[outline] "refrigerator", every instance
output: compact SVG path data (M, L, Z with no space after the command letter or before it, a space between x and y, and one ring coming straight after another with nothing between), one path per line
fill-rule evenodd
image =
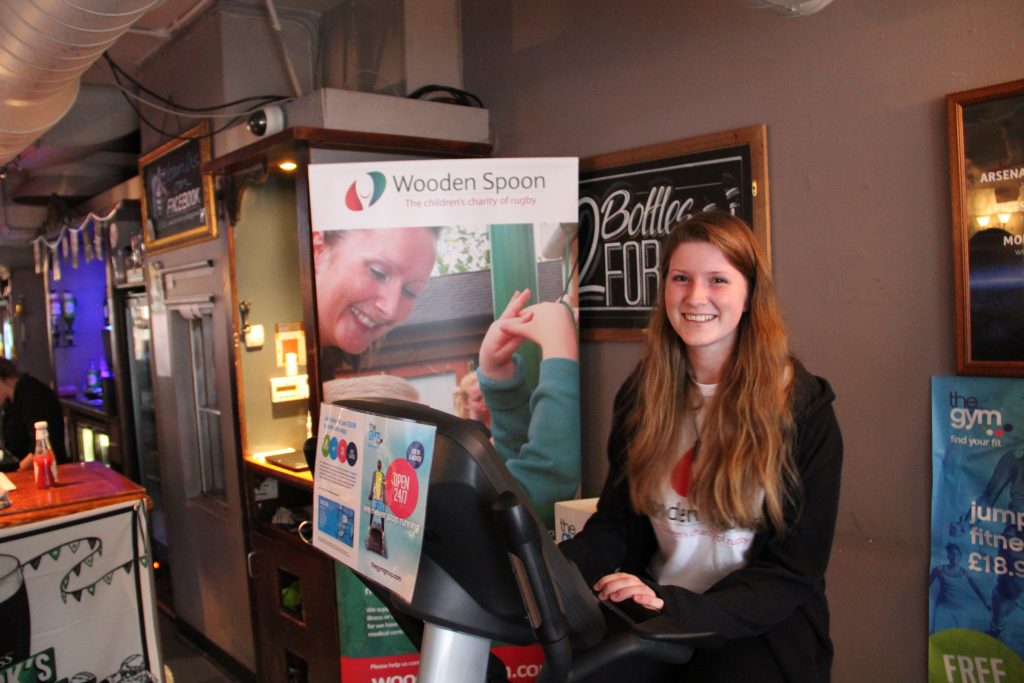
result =
M161 569L166 570L165 550L167 543L164 500L159 460L152 366L150 311L146 290L142 285L119 284L112 290L110 323L114 349L117 387L122 421L120 438L125 446L125 473L145 488L153 503L150 515L150 526L155 558L165 566L156 569L158 595L161 590Z

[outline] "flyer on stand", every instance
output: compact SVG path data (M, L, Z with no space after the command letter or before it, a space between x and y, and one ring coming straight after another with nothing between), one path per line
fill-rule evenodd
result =
M314 523L313 546L407 601L412 599L422 546L426 504L436 429L433 425L375 415L322 403L317 438L318 447L314 491Z

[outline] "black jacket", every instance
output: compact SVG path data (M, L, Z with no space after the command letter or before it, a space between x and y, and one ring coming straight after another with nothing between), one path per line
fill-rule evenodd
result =
M26 455L34 451L35 441L34 422L44 420L49 424L48 432L53 452L58 463L68 463L69 459L65 446L65 434L62 410L56 394L45 384L30 375L22 375L16 383L12 400L4 406L3 423L4 448L20 460Z
M558 546L575 562L591 585L600 577L621 570L644 578L665 602L663 612L691 632L713 632L728 640L723 648L698 650L689 664L682 667L679 679L687 682L778 681L817 683L830 680L832 653L824 579L832 543L837 512L843 448L840 432L832 407L834 395L827 381L809 374L798 362L794 362L793 412L797 430L795 456L801 490L795 504L786 508L787 533L780 538L769 531L757 532L749 552L747 566L731 573L701 595L680 587L654 584L646 572L658 544L648 517L636 514L631 507L624 467L627 457L627 438L622 424L635 399L635 377L628 379L617 394L609 445L610 472L595 513L578 535Z

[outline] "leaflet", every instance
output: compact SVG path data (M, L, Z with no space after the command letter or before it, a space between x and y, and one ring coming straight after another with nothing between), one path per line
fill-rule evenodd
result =
M361 412L328 404L321 404L314 486L314 523L313 546L409 602L412 597L421 554L428 488L436 431L436 426Z

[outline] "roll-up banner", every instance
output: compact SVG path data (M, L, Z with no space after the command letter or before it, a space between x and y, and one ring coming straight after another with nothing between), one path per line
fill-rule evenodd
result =
M929 681L935 683L982 681L1005 683L1024 680L1024 493L1024 379L957 377L932 377L933 498L929 590Z
M311 165L309 179L321 397L325 403L360 395L386 396L411 400L488 424L489 414L474 414L459 399L475 372L480 344L489 326L517 292L531 290L531 303L564 299L576 291L574 238L578 219L578 158L522 158L518 159L441 159ZM341 676L344 683L413 683L419 656L387 610L349 569L338 564L336 569L341 652ZM340 494L316 500L320 539L341 555L357 556L404 577L415 577L415 568L403 565L400 572L382 563L398 563L398 535L409 531L394 521L415 520L415 511L403 518L388 501L373 498L376 456L359 484L359 510ZM511 647L495 644L512 682L528 683L537 677L542 658L539 647ZM539 350L525 343L518 352L529 386L537 386L540 365ZM336 419L330 437L351 444L352 436L339 433ZM395 580L392 589L407 595L413 588ZM393 459L381 458L381 474L387 474ZM552 509L540 512L543 518L554 518ZM345 472L340 451L336 469ZM351 564L356 571L367 571L357 561Z

